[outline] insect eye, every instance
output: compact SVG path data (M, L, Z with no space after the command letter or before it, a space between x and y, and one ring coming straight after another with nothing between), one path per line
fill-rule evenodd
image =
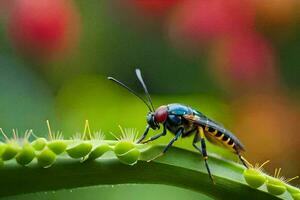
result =
M168 115L168 111L166 106L162 106L158 108L155 113L155 118L156 122L160 123L165 121L166 120Z
M153 113L148 113L147 118L147 122L151 127L152 128L154 129L156 127L155 124L154 117Z

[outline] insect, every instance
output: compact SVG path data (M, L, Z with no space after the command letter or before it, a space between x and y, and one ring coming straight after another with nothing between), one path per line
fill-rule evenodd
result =
M241 156L240 152L244 151L244 147L235 135L221 125L207 117L200 112L186 105L175 103L161 106L156 109L154 107L150 95L142 77L140 69L135 70L138 79L143 87L147 99L143 98L130 88L123 83L112 77L107 78L111 80L125 88L144 102L149 110L147 117L147 125L145 131L138 141L138 143L147 143L166 135L167 131L168 130L176 136L172 139L159 155L154 158L154 159L166 153L173 144L176 141L181 137L183 138L189 136L194 135L193 146L202 154L209 177L214 182L208 163L208 157L206 149L206 139L214 144L221 146L237 154L237 155L245 167L248 168L247 161ZM150 129L156 130L161 128L159 127L162 126L164 130L159 134L155 135L144 141Z

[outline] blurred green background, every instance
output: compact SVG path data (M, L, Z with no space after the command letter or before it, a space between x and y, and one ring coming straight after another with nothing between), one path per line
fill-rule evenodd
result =
M282 167L284 176L292 177L300 174L299 103L300 75L299 62L300 42L300 3L296 0L258 0L241 2L237 0L192 1L188 0L113 0L109 1L95 0L84 1L58 0L0 0L0 126L10 135L13 128L18 129L20 135L27 129L32 128L37 136L47 136L46 122L49 118L53 130L61 130L66 138L83 131L84 120L88 119L93 130L102 130L108 138L112 138L110 132L119 133L118 125L125 127L136 127L141 134L146 124L145 117L148 111L146 106L138 99L123 89L106 80L106 76L112 76L124 82L142 94L142 89L135 76L134 71L137 67L141 69L146 83L156 106L175 102L190 105L221 123L235 134L246 147L245 158L254 163L271 159L271 164L266 167L271 174L275 167ZM76 199L89 198L121 199L125 195L132 199L162 198L167 199L204 199L199 194L168 186L146 185L125 185L112 187L98 187L20 196L7 199L61 199L65 196ZM193 150L190 138L176 142L176 146ZM218 148L208 145L208 152L215 152L232 159L237 159ZM156 141L163 144L168 142L172 136L169 135Z

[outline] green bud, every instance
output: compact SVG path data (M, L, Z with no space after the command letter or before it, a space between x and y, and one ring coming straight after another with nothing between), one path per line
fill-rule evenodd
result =
M16 160L19 164L24 166L28 164L34 159L35 155L35 149L28 143L23 146L23 147L19 152L16 157Z
M40 154L39 153L37 157L38 163L39 165L45 168L50 167L56 160L56 154L52 151L49 149L48 148L44 149Z
M286 186L285 186L284 182L283 182L280 180L272 177L268 177L266 183L267 188L268 192L274 195L279 195L283 194L286 190Z
M101 144L92 150L92 151L88 156L88 160L94 160L102 156L103 154L112 149L108 144L104 143L102 144Z
M122 163L130 165L134 165L137 161L139 159L140 153L140 152L135 146L132 142L126 141L121 141L117 143L114 149L116 155Z
M250 186L253 188L257 188L261 186L265 183L266 179L265 177L260 171L253 168L249 168L251 169L245 169L243 173L244 178L245 180L248 184Z
M88 154L91 150L92 148L92 144L85 142L78 144L72 147L67 149L66 151L69 156L73 158L82 158Z
M140 152L137 148L133 148L135 149L132 149L124 154L120 155L117 155L117 156L120 161L121 162L128 165L132 165L136 164L140 156Z
M47 145L49 149L53 151L56 155L58 155L62 153L66 150L67 146L66 142L62 140L52 140L54 141L50 141Z
M135 146L132 142L126 141L119 141L116 145L114 149L115 154L118 155L122 155L135 148Z
M2 155L5 149L7 144L3 143L0 143L0 157Z
M31 143L31 144L34 149L38 151L39 151L43 150L47 143L47 140L44 138L38 138Z
M2 154L1 156L3 161L11 160L12 159L16 156L20 149L20 147L15 143L8 143L7 145L6 143L5 149L4 149Z

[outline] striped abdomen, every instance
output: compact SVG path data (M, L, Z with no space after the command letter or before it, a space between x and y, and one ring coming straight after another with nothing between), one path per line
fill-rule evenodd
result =
M195 124L196 125L201 126L204 130L205 135L208 140L213 143L231 150L237 152L245 150L243 146L237 137L232 133L224 128L223 126L216 122L210 119L198 111L194 110L193 111L193 115L188 114L183 116L185 119Z
M220 146L222 146L229 149L233 151L243 151L244 149L243 145L240 142L232 133L227 130L223 128L218 128L206 126L203 126L205 135L209 141Z

